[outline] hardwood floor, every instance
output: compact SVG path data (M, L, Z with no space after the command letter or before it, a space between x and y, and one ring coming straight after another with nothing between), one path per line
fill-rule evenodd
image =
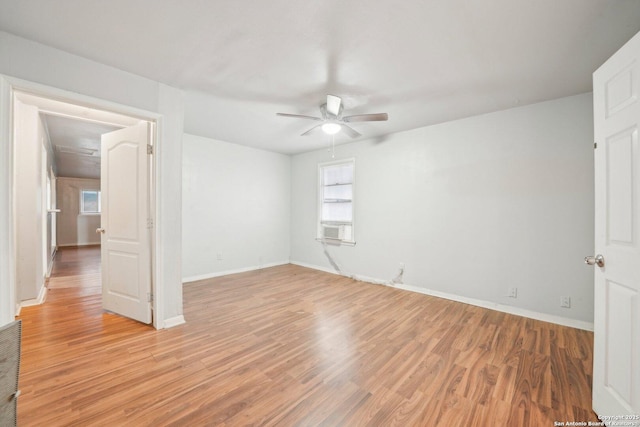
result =
M592 333L372 284L291 265L287 265L184 285L185 325L161 331L101 310L100 298L91 287L62 287L50 289L45 305L23 308L23 358L20 382L19 421L21 426L48 425L258 426L358 426L553 426L554 421L597 421L591 407Z
M93 246L71 247L62 247L57 250L50 277L47 284L47 289L74 287L95 287L100 288L101 284L100 269L100 245Z

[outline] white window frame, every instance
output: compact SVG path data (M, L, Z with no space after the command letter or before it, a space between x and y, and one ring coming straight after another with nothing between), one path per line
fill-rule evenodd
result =
M316 234L316 240L323 241L330 241L323 238L323 225L338 225L342 224L351 226L351 238L339 240L337 239L331 239L330 242L332 243L351 246L355 245L355 235L356 195L356 166L355 158L348 158L329 162L319 163L318 165L317 194L317 219L316 223L317 227ZM351 164L353 173L352 182L352 195L351 199L352 211L352 219L350 223L346 222L322 222L324 184L323 181L323 168L331 166L341 165L343 164Z
M80 198L80 214L85 215L100 215L101 213L101 191L98 189L81 189L79 194ZM96 192L98 197L98 211L86 211L84 205L84 200L83 193L85 192Z

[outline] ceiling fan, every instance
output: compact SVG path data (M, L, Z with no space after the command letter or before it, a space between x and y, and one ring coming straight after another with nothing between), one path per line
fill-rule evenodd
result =
M363 114L359 115L343 116L343 104L340 97L332 95L327 95L326 103L320 106L321 117L284 113L275 113L280 116L307 119L321 122L300 135L305 136L320 127L326 134L333 135L341 131L353 138L361 136L359 132L347 125L347 123L373 121L384 121L388 120L388 113Z

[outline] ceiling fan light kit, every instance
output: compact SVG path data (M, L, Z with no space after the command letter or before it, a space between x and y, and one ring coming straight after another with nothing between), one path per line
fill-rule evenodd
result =
M332 122L326 122L328 123L324 123L321 127L324 132L325 133L329 135L333 135L339 132L340 132L341 128L342 128L340 124Z
M345 123L376 121L384 121L388 120L388 114L384 113L366 114L354 115L343 117L343 104L340 97L333 95L327 95L327 99L325 103L320 106L321 117L284 113L276 113L277 115L285 117L300 118L310 120L319 121L323 123L314 126L300 135L303 136L308 135L319 126L325 134L332 135L342 132L354 139L362 135Z

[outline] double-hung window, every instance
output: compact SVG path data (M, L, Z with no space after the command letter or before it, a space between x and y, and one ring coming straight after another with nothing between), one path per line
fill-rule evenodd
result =
M338 243L355 243L354 234L354 195L355 159L319 164L319 216L317 238Z

